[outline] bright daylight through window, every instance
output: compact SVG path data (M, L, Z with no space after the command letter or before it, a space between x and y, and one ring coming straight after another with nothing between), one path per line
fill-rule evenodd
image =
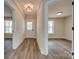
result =
M4 23L4 28L5 28L4 32L7 33L12 33L12 20L5 20Z
M54 33L54 22L52 21L48 21L48 33Z
M27 22L27 30L32 30L32 22Z

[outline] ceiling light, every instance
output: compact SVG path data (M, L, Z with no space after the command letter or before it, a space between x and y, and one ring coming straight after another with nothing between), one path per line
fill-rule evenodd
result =
M58 16L63 14L61 13L63 12L57 12L56 16L57 14Z
M24 7L24 9L28 12L32 12L33 8L33 6L30 2L29 4L25 4Z

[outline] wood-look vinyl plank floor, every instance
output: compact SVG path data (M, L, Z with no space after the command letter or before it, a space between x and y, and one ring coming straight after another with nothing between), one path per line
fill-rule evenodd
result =
M54 39L50 40L49 39L48 46L49 50L48 48L49 54L47 56L43 55L40 53L38 45L35 39L25 39L24 41L18 48L7 55L5 53L5 59L72 59L72 56L70 52L72 47L71 48L72 44L73 43L63 40L52 40Z

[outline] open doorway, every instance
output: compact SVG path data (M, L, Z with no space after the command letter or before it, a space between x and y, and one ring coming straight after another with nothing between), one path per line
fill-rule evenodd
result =
M13 23L12 10L7 4L4 4L4 54L6 59L6 55L10 54L12 52L13 46L12 48L13 44L12 45L13 37Z
M72 12L72 8L73 10L72 5L72 0L56 0L52 2L52 0L49 2L48 9L48 45L49 55L53 55L55 57L53 58L60 59L66 59L64 58L68 59L72 59L73 55L72 56L73 51L72 53L73 49L72 47L73 37L73 33L72 28L73 24L73 20L72 17L73 19L72 15L73 17Z

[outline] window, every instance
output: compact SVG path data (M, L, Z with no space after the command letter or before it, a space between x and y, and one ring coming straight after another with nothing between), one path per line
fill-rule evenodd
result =
M32 30L32 22L27 22L27 30Z
M53 21L48 21L48 33L54 33L54 26Z
M4 23L4 32L7 33L12 33L12 20L5 20Z

